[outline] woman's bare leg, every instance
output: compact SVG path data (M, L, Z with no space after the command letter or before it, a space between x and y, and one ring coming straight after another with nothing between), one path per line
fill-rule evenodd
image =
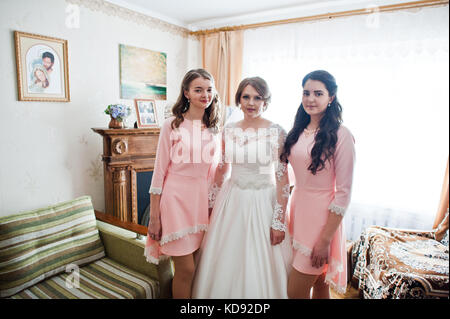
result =
M323 274L319 276L313 286L313 299L330 299L330 293L329 286L325 281L326 273L323 273Z
M174 299L187 299L191 298L192 283L195 270L195 267L193 254L182 256L173 256L172 259L174 263L175 272L172 283L172 293Z
M310 275L299 272L295 269L292 269L288 279L288 297L291 299L311 299L311 289L317 279L318 275Z

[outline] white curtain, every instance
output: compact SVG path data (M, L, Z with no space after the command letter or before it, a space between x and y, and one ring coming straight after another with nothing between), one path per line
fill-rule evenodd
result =
M267 118L279 123L289 132L293 124L293 119L300 104L302 91L301 80L310 71L324 69L334 75L338 84L338 97L343 107L344 125L351 130L356 140L357 160L353 188L352 202L344 220L348 239L355 239L366 226L374 224L391 227L430 229L436 213L448 156L449 76L449 52L448 47L449 13L448 6L399 11L321 21L283 25L244 31L243 77L261 75L268 83L274 96L266 114Z

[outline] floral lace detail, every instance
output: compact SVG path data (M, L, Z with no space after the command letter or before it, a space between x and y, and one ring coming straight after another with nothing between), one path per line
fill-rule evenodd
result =
M179 239L189 234L197 233L201 231L206 231L209 225L201 224L177 232L166 235L161 238L160 245L163 245L171 241Z
M225 128L225 136L241 147L245 145L263 138L265 139L269 137L271 142L275 131L272 127L255 130L248 129L244 130L238 127L231 125Z
M154 253L158 253L157 252L158 249L154 246L146 246L144 250L144 256L146 257L146 261L150 263L152 263L158 265L160 261L166 260L170 258L170 256L164 255L160 255L159 258L153 257Z
M289 198L290 194L290 186L291 185L287 184L283 186L282 189L282 194L281 196L285 198Z
M225 163L225 154L223 153L222 152L221 159L218 164L218 169L222 169Z
M309 257L310 256L311 256L312 251L313 250L305 246L294 240L293 241L293 248L297 250L305 256Z
M325 282L334 290L338 292L340 294L345 294L347 290L347 287L342 285L342 286L335 283L333 279L338 273L342 273L344 270L342 263L336 260L332 259L330 264L329 262L329 264L327 273L325 278Z
M329 205L328 209L332 212L338 215L344 216L346 211L346 209L342 207L336 205L332 203L332 204Z
M285 232L286 230L286 226L284 222L283 221L284 213L282 209L282 207L278 202L275 204L274 211L272 218L272 223L271 227L272 229L281 231Z
M150 187L149 193L159 195L163 194L162 193L162 188L156 187Z
M342 273L344 270L342 263L332 258L328 266L325 281L331 288L341 294L345 293L348 287L339 285L334 281L334 277L340 273ZM293 240L292 244L293 248L305 256L310 257L312 253L312 249L301 244L297 241Z
M283 177L287 170L287 165L286 163L282 163L278 161L278 163L276 171L276 175L278 180L281 180L282 176Z
M233 174L232 172L231 176L230 181L237 186L242 189L261 189L270 187L274 187L275 185L271 176L267 174L243 175Z
M220 188L216 183L213 183L210 188L208 192L208 200L209 208L213 208L218 192L219 194Z

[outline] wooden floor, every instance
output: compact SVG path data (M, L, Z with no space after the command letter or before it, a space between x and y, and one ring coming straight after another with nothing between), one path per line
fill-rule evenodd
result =
M345 294L340 294L332 289L330 289L330 295L331 299L360 299L358 290L356 288L352 287L349 285Z

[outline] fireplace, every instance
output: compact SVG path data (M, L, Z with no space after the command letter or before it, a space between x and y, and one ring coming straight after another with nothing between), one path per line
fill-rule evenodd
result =
M103 137L103 153L102 158L104 170L105 213L120 219L120 220L139 224L149 203L149 196L148 192L150 185L153 172L160 129L159 128L121 129L92 128L93 131L99 134Z
M149 211L150 197L149 190L153 173L153 171L145 171L137 173L137 203L138 223L145 226L148 226Z

